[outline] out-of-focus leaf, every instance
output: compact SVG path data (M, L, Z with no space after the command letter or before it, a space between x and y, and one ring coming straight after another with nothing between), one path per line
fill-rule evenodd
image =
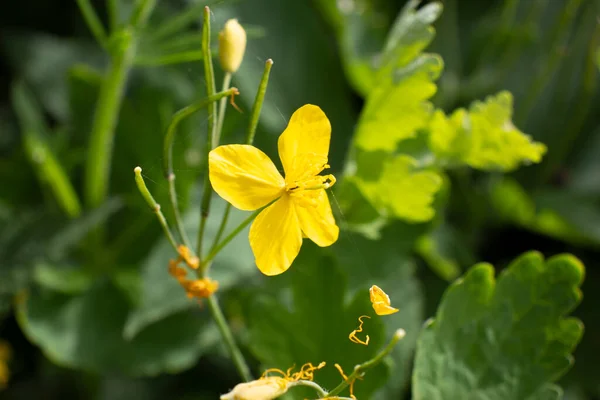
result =
M319 0L316 4L332 26L336 34L344 67L349 80L353 86L361 95L366 96L372 87L376 83L375 76L376 67L382 52L387 34L392 22L391 18L396 10L396 4L383 0L370 0L358 2L347 1Z
M389 153L395 150L398 142L416 135L418 129L424 127L432 112L432 106L427 100L436 92L436 86L433 82L440 74L443 64L440 56L429 54L422 54L423 49L433 40L434 31L431 25L441 11L441 6L437 3L432 3L416 11L416 2L410 2L398 18L388 38L381 66L376 73L375 83L367 95L365 107L362 111L355 135L355 146L367 151L383 150Z
M104 63L105 57L93 42L65 39L53 36L36 33L37 34L16 34L6 35L3 39L3 45L7 52L9 61L13 69L31 86L43 105L44 109L49 111L51 115L60 121L65 121L71 116L68 105L68 93L66 81L67 71L73 64L83 62L99 67Z
M138 307L133 310L128 317L124 332L125 338L133 338L148 325L162 320L171 315L187 309L198 307L196 302L187 298L185 292L176 280L171 277L168 272L168 261L177 257L167 239L161 239L154 248L142 265L141 299ZM244 280L257 271L253 262L253 256L247 239L248 227L238 235L216 258L211 270L211 278L219 281L219 291L225 290L229 287ZM217 232L225 204L223 200L214 197L206 228L205 237L206 243L211 243ZM199 214L199 208L194 208L184 216L184 224L188 232L193 232L197 229ZM235 228L248 214L232 208L228 224L229 230Z
M581 300L580 286L584 276L584 266L572 255L558 255L545 262L541 254L532 251L515 260L495 281L493 267L488 264L478 264L446 291L434 320L430 321L420 335L413 378L414 399L430 400L454 398L471 399L485 398L492 400L514 399L559 400L563 391L552 383L567 371L573 362L571 354L583 334L583 326L578 319L565 317Z
M61 265L59 266L43 262L40 262L35 265L33 272L33 279L39 285L46 288L60 293L71 294L81 293L92 286L95 276L91 271L80 266L71 266Z
M304 248L292 267L286 274L291 274L292 289L291 304L289 308L282 304L280 299L257 292L248 320L250 329L250 347L261 363L263 368L278 368L285 370L295 365L298 368L309 361L315 365L323 361L327 363L326 367L315 373L315 381L327 388L333 388L341 381L340 375L334 367L334 363L340 364L345 371L351 371L354 366L371 358L390 338L385 336L382 318L373 312L369 299L368 286L358 291L349 303L346 300L346 276L339 265L330 257L319 256L316 246L308 246ZM358 398L369 398L372 393L385 382L387 375L387 366L380 365L365 375L364 379L355 383L355 393ZM359 323L357 319L362 315L368 315L372 319L364 319L363 332L369 335L370 341L368 346L352 343L348 338L349 333L358 328ZM314 393L294 389L288 392L297 398L314 397ZM283 280L291 277L274 277ZM359 332L358 336L364 339Z
M509 171L515 169L522 163L539 163L547 148L541 143L531 141L530 137L524 134L513 125L512 120L513 104L512 95L508 92L501 92L495 96L488 97L485 102L476 101L471 105L469 110L461 109L456 110L448 119L442 111L436 111L430 125L430 146L442 162L459 164L463 163L477 169Z
M448 223L442 223L434 228L433 230L419 239L416 245L416 250L434 272L443 279L450 281L458 277L461 271L461 265L470 265L461 263L468 259L468 263L473 263L473 258L464 242L460 237L460 233L454 229Z
M504 178L494 184L491 190L490 200L498 217L534 231L576 244L583 245L593 245L599 243L600 239L597 226L600 216L593 200L570 192L556 191L544 191L537 194L532 198L514 179ZM573 208L572 204L579 204Z
M31 162L41 181L50 187L59 206L69 217L74 218L79 216L81 212L81 205L78 197L63 167L52 150L47 144L44 138L46 131L43 115L31 94L21 82L13 85L12 102L20 122L24 140L24 147Z
M214 330L210 328L211 324L206 317L197 312L186 311L175 314L158 323L149 326L130 341L123 338L122 333L129 309L127 298L110 283L100 281L90 290L79 296L70 296L46 290L32 292L22 299L17 306L19 324L31 341L41 347L46 356L57 364L102 373L119 373L133 375L155 375L162 372L176 372L190 367L204 351L215 344Z
M429 170L418 170L416 160L408 156L398 155L391 159L386 159L381 166L380 173L376 180L364 179L362 174L351 178L362 192L381 215L403 219L414 222L422 222L430 220L435 212L432 206L435 194L441 187L442 179L436 172ZM375 153L365 153L366 157Z

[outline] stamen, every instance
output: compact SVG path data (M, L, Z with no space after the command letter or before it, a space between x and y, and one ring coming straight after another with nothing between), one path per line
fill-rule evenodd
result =
M369 335L366 335L366 340L364 341L360 339L356 336L356 333L358 333L362 332L362 329L364 321L363 322L362 318L370 318L369 316L363 315L358 318L358 319L360 323L359 327L357 329L352 331L349 336L349 340L353 342L354 343L361 344L367 346L369 343L370 339Z

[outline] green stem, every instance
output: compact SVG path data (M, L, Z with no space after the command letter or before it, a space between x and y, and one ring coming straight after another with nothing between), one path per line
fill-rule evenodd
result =
M100 20L89 0L77 0L78 5L83 16L89 28L96 40L103 48L107 48L107 35L105 29Z
M295 382L290 382L289 386L291 387L296 386L304 386L309 387L313 389L318 393L320 399L321 398L326 398L328 395L327 391L322 388L321 386L316 383L312 381L304 380L299 380Z
M402 328L396 331L391 340L385 348L373 358L365 362L354 367L352 374L345 380L327 394L327 397L333 397L340 393L354 381L357 379L362 377L366 371L380 363L393 349L397 342L405 336L405 332Z
M211 312L233 360L238 371L243 380L248 381L252 381L252 376L243 356L236 344L232 333L226 321L216 298L217 297L213 295L207 298L209 306Z
M212 140L212 148L217 147L220 141L224 120L227 104L227 99L223 97L220 101L219 106L217 126L216 125L215 136ZM226 72L223 79L222 92L228 89L230 85L232 76L231 72Z
M107 9L109 25L110 31L112 32L116 31L117 28L118 30L119 20L119 7L118 0L108 0L107 3Z
M203 265L212 261L217 254L234 238L248 225L254 220L254 219L261 211L269 206L279 199L279 197L266 205L256 210L251 214L244 220L229 234L219 243L212 248L209 253L206 257L201 264Z
M225 230L228 220L230 214L231 208L232 207L230 203L227 203L221 222L216 235L214 239L213 244L209 252L210 253L212 253L216 248Z
M135 56L137 44L137 32L146 22L155 4L155 0L143 0L138 3L130 22L130 26L124 29L115 36L110 47L112 51L110 65L101 88L94 115L89 144L85 178L85 195L88 206L97 207L104 201L107 195L113 144L116 125L123 97L126 80Z
M154 56L144 56L136 57L135 62L135 66L155 67L160 66L190 62L198 61L202 60L204 56L201 51L192 50L190 51L181 52L177 53Z
M179 210L175 185L175 174L173 168L173 156L172 151L174 140L179 124L186 118L206 107L210 104L221 99L225 99L229 96L236 95L239 91L235 88L231 88L212 96L195 102L175 112L169 124L165 135L163 149L163 171L169 184L169 189L170 199L175 219L177 230L184 244L191 249L189 240L185 231Z
M204 16L202 50L204 54L204 63L205 77L207 89L207 97L213 96L216 91L213 64L211 55L210 40L210 34L211 30L210 23L210 10L207 5L204 9ZM209 178L208 169L205 173L203 188L203 194L201 202L201 211L199 228L197 240L197 251L198 257L202 258L202 246L207 219L209 214L212 190ZM217 118L217 111L215 102L211 102L208 106L208 128L206 152L207 154L206 158L208 161L208 154L212 149L216 126Z
M273 63L272 59L268 59L265 63L265 67L263 73L255 99L251 113L250 119L250 123L248 128L246 144L252 144L253 142L261 111L268 84L269 77L271 69Z
M146 202L152 210L156 215L160 223L167 238L174 249L177 253L177 243L174 238L169 228L166 220L162 212L159 204L155 200L149 191L141 174L143 170L139 166L134 169L135 175L135 180L138 188L142 196Z

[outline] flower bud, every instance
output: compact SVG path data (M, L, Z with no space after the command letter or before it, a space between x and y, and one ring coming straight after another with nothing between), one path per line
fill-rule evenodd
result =
M246 46L246 33L243 27L238 23L237 19L229 19L225 24L224 28L219 34L219 57L221 66L225 72L233 73L237 71L243 59Z

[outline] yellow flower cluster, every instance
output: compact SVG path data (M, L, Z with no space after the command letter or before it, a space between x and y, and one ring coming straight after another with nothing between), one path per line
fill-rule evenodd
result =
M258 380L238 384L228 393L221 396L220 400L269 400L274 399L287 392L289 388L296 385L298 381L313 381L314 377L314 371L322 368L327 364L323 362L314 367L311 363L304 364L298 372L292 373L293 366L285 372L278 369L267 369ZM268 374L273 372L281 374L281 376L268 376Z
M185 267L179 266L183 263L192 269L196 270L199 266L199 259L191 253L190 249L181 244L178 248L179 257L177 259L169 261L169 272L180 284L186 292L189 298L199 298L197 299L207 298L213 294L218 288L218 282L212 280L208 278L198 279L193 280L187 279L187 275L188 271Z

